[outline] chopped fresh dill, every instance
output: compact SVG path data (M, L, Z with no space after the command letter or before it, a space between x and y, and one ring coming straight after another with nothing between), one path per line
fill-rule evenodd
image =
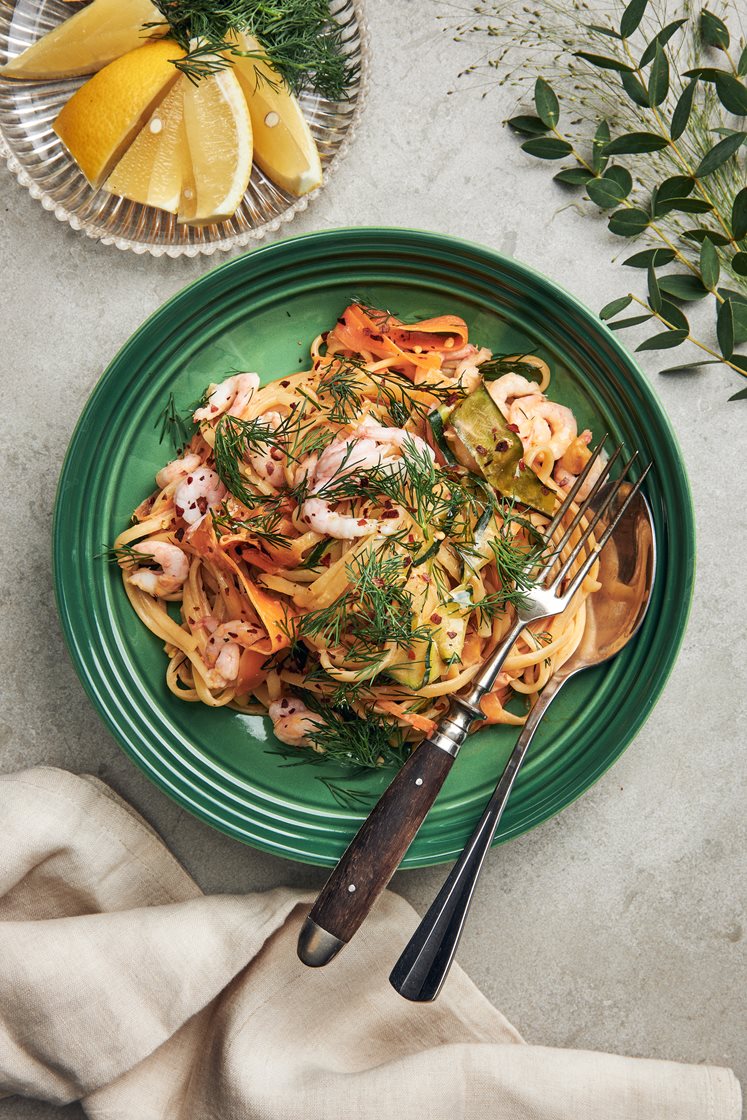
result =
M517 374L532 379L532 373L536 376L537 370L533 364L526 360L528 354L523 354L515 357L495 356L481 363L478 367L484 382L491 382L507 374Z
M233 64L233 56L258 57L237 48L235 33L249 33L262 44L261 58L267 61L294 94L309 87L332 100L343 100L357 76L357 66L346 57L343 28L331 18L327 0L154 0L155 6L170 26L170 35L186 53L184 57L175 61L175 66L195 82ZM256 83L267 81L266 76L255 66ZM149 29L162 25L153 21L144 26Z
M369 791L355 790L336 781L316 775L316 780L322 783L336 802L342 808L350 808L358 806L365 807L370 807L378 795Z
M221 514L212 509L211 513L214 525L226 529L230 534L243 530L262 543L281 548L290 548L290 543L286 534L278 530L284 518L284 513L274 505L262 512L255 512L250 521L242 519L231 514L224 503Z
M173 393L170 392L165 406L158 415L154 424L157 430L160 424L159 446L167 437L171 441L175 454L179 457L190 441L196 428L191 415L194 409L183 412L177 410Z
M123 545L118 547L107 546L100 553L96 554L95 559L103 559L111 563L123 564L128 567L142 566L155 563L155 558L152 554L142 552L129 545Z
M310 710L323 717L325 723L313 725L306 735L320 757L359 768L376 769L382 766L401 766L410 751L404 740L404 734L395 721L371 712L363 720L345 705L333 708L311 693L299 689L303 701Z

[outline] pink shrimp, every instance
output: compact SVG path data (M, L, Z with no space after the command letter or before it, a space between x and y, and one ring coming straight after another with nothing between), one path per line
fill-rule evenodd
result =
M127 582L154 597L165 597L174 594L181 589L189 574L189 562L183 551L177 546L165 541L140 541L133 546L133 550L143 555L144 559L151 559L161 566L157 569L139 569L126 575Z
M193 417L195 423L214 420L218 418L225 413L232 416L241 416L259 385L259 376L253 372L245 372L230 377L218 384L212 386L212 390L205 406L195 411Z

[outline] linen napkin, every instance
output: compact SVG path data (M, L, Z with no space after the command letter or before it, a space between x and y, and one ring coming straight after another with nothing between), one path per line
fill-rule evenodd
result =
M730 1070L528 1045L456 965L436 1003L416 1006L398 997L387 981L392 963L417 921L405 900L387 892L351 945L326 969L309 970L297 960L294 944L312 897L286 888L245 896L206 897L146 823L99 780L47 767L0 777L0 1094L22 1094L61 1104L79 1099L92 1120L373 1120L383 1117L518 1120L737 1120L741 1113L739 1086Z

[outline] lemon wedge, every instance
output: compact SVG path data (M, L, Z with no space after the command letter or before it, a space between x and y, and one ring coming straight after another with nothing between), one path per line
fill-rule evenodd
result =
M182 151L185 141L182 127L183 115L183 88L188 79L183 77L178 80L150 118L114 169L104 186L107 191L139 203L176 213L179 204L182 186Z
M190 159L183 172L184 179L178 219L180 223L203 224L225 220L235 213L248 186L252 164L252 128L245 98L238 80L232 70L226 69L201 79L197 85L187 83L183 90L184 127Z
M245 95L251 118L254 142L254 160L266 175L282 189L295 196L301 196L320 186L322 181L322 169L317 147L297 100L274 69L262 59L262 48L256 39L244 33L236 33L234 37L238 50L255 52L260 57L244 58L238 55L229 55Z
M158 40L131 51L109 64L86 82L65 105L54 122L54 130L66 146L93 187L100 187L157 105L180 75L172 61L185 53L171 40Z
M24 79L52 79L94 73L123 54L136 48L158 33L156 29L144 29L145 23L162 22L163 18L150 0L95 0L81 9L43 36L18 56L0 67L1 76Z

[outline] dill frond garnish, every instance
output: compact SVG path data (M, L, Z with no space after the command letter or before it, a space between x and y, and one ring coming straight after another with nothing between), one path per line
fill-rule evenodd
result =
M165 406L155 419L154 428L158 429L160 424L159 445L167 439L171 441L175 454L179 457L189 443L196 429L192 416L194 409L185 410L181 411L177 410L173 393L170 392Z
M143 566L155 563L155 557L151 554L142 552L129 545L123 545L118 547L106 547L100 553L96 554L95 559L103 559L110 563L114 563L128 567Z
M357 73L357 67L345 56L342 27L332 20L327 0L154 0L155 6L170 26L170 35L186 53L174 64L194 82L232 65L232 56L253 57L251 52L240 52L233 37L236 32L250 34L262 43L262 56L295 94L309 87L332 100L343 100ZM255 69L258 83L268 80L259 69ZM152 23L144 25L149 28L161 25Z

